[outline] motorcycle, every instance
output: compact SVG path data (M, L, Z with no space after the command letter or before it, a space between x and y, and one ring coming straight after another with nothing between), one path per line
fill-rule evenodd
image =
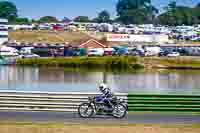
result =
M126 102L122 99L116 98L118 97L113 97L110 101L112 105L112 109L108 109L108 107L103 101L101 97L89 97L88 100L88 102L84 103L81 104L78 109L78 113L80 117L85 118L90 118L94 116L95 115L110 115L114 117L115 118L120 119L125 117L127 113L128 107Z

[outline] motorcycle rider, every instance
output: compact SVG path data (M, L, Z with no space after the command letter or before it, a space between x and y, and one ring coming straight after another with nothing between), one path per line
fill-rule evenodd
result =
M100 83L99 89L102 94L101 96L102 100L106 105L108 107L108 111L112 111L113 107L112 103L111 102L113 95L111 92L111 90L106 84L102 83L101 85Z

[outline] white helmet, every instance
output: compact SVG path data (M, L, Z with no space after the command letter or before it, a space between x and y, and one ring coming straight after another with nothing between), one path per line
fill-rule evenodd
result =
M106 92L108 88L108 86L106 84L102 83L101 85L100 83L99 89L102 93L106 93Z

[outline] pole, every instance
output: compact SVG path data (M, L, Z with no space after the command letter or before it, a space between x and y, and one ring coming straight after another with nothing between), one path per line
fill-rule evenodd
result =
M8 90L10 90L10 68L8 68Z
M107 84L108 83L107 80L108 82L107 77L107 72L105 72L107 71L103 72L103 83Z

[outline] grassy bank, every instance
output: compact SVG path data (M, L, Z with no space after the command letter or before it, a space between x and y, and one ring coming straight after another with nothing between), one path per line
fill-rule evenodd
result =
M157 57L148 57L146 58L140 58L140 63L142 64L147 68L158 68L163 69L161 68L166 69L200 69L200 58L198 57L181 57L173 58L161 57L163 58Z
M49 44L56 43L60 43L71 42L75 41L80 40L91 38L90 36L84 33L78 32L72 32L62 31L58 32L48 31L12 31L10 32L9 33L9 37L11 40L15 40L19 42L24 42L45 43L51 43Z
M131 133L135 132L142 133L196 133L200 132L200 125L171 125L153 124L119 124L121 125L115 124L108 124L104 125L98 124L71 124L58 124L54 123L50 124L43 124L25 123L1 123L0 128L0 132L3 133L102 133L106 132L121 133Z
M138 58L134 57L75 57L71 58L49 58L31 59L18 59L17 61L17 65L28 66L49 67L57 67L76 68L81 68L98 69L104 68L107 69L134 69L143 68L143 66L144 65L136 63L138 62Z
M17 61L17 65L26 66L51 67L55 67L74 68L95 69L108 69L106 70L113 69L131 69L136 69L145 68L150 69L154 68L163 69L200 69L200 58L196 57L187 57L169 58L149 57L141 58L137 57L133 57L129 56L131 57L79 57L59 58L50 58L30 59L18 59Z

